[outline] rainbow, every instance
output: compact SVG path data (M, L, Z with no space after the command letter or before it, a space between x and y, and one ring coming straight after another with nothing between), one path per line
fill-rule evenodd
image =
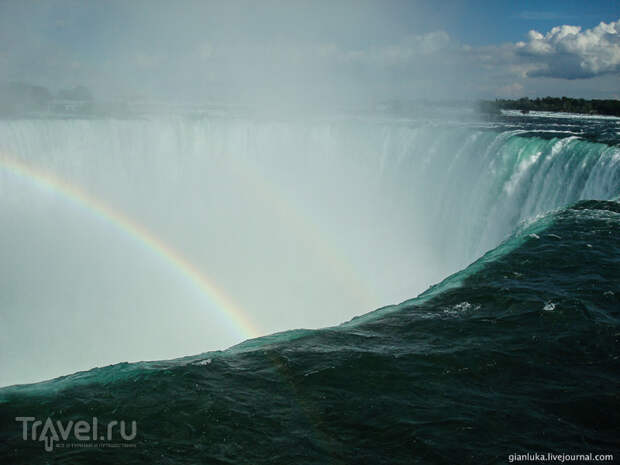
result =
M112 224L125 234L139 243L181 274L197 287L213 307L226 319L230 322L240 336L247 339L257 337L263 334L224 292L217 287L212 279L142 225L76 186L68 183L54 174L42 170L30 164L0 152L0 168L20 178L44 188L48 189L94 215Z
M346 290L350 291L350 296L356 299L358 308L365 309L377 308L382 301L377 295L372 283L365 280L361 277L356 269L337 247L328 241L326 232L320 230L317 223L310 221L311 215L305 214L299 205L291 203L290 197L278 189L276 183L270 181L260 165L249 160L243 160L230 154L226 159L231 172L249 186L253 187L255 193L262 201L285 219L286 226L296 232L297 236L315 244L325 265L326 269L337 270L340 277L347 281Z
M110 223L125 234L138 242L191 281L223 317L230 321L241 337L254 338L264 334L247 317L224 292L217 288L213 281L186 259L143 226L79 187L68 182L53 174L24 161L0 152L0 169L44 189L48 189L97 217ZM286 214L291 224L307 233L314 231L301 215L295 215L296 210L285 202L285 198L272 188L255 167L247 165L234 165L234 172L264 196L265 200ZM287 383L295 399L317 435L326 443L332 443L332 439L324 434L320 428L320 418L314 405L302 395L288 373L286 366L274 355L267 351L267 356L272 362L283 381ZM357 284L358 279L353 268L341 260L336 252L329 255L332 266L344 273L352 282ZM327 246L318 230L311 234L312 239L323 246ZM369 299L376 297L364 296Z

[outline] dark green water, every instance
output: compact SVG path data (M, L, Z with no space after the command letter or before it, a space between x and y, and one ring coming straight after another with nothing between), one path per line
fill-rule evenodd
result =
M250 341L227 350L174 361L115 365L38 384L0 389L0 455L3 463L148 463L241 463L391 464L396 463L507 463L510 453L620 453L620 203L611 201L583 201L524 226L498 248L416 299L369 314L338 327L312 331L295 331ZM65 422L98 418L99 425L119 420L137 421L137 436L124 442L117 433L112 442L131 446L107 450L55 448L47 453L41 440L23 440L17 416ZM78 443L72 435L65 443Z

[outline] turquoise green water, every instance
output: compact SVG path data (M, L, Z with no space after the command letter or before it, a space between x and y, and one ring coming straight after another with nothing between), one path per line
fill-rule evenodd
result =
M420 213L449 264L478 260L412 299L371 312L334 327L317 330L294 330L247 341L229 349L167 361L116 364L35 384L0 388L0 462L12 464L83 463L241 464L304 463L320 464L507 463L510 455L527 453L610 454L620 457L617 435L620 425L620 223L620 153L607 128L603 141L545 132L521 122L516 129L427 128L423 131L391 127L382 136L383 155L365 168L378 179L375 189L386 179L398 186L389 193L411 200L416 193L429 192L422 211L413 199L411 211ZM100 433L113 421L136 422L136 437L128 439L121 436L76 438L73 430L63 439L59 427L97 418ZM359 142L361 158L374 151L377 135L369 133ZM32 422L49 419L57 426L32 432ZM23 439L19 417L30 417L27 439ZM350 140L343 126L337 140Z
M572 453L620 453L617 441L620 376L618 368L620 319L620 203L588 200L539 220L451 280L459 279L460 285L440 284L429 296L412 300L371 317L330 329L284 333L223 351L167 362L116 365L40 384L0 390L0 454L10 463L143 463L504 463L510 453L541 451ZM136 448L44 452L42 442L21 440L16 415L67 421L97 416L101 423L116 419L137 420Z

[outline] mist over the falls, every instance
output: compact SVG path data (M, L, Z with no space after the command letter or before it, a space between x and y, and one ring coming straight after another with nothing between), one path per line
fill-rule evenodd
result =
M606 199L618 194L618 156L616 147L560 134L543 136L477 119L469 105L476 99L527 91L532 95L556 89L558 80L575 96L612 95L617 89L613 60L598 71L596 59L587 71L591 83L561 77L562 63L525 53L533 46L502 35L493 45L472 33L469 8L460 2L356 1L131 1L81 2L66 0L27 2L7 0L0 4L0 386L35 381L117 362L174 358L228 347L247 338L291 329L326 327L413 297L496 246L523 220L580 199ZM616 23L609 22L589 35L604 43ZM553 78L540 78L545 66L553 70ZM527 80L528 72L538 70L540 76Z
M5 169L2 173L2 307L12 310L3 314L2 384L29 381L119 361L168 358L224 348L251 336L289 329L332 326L374 309L411 298L498 244L521 220L581 198L608 198L617 186L618 170L610 147L586 141L531 138L464 125L404 124L393 121L350 119L280 121L248 118L215 118L194 120L182 117L142 119L18 120L0 122L0 137L4 165L27 165L31 171ZM228 307L215 305L178 264L165 259L153 248L153 238L192 266L244 313L257 334L250 334L231 320ZM119 214L141 227L141 234L131 234ZM574 183L560 182L568 170L573 170Z

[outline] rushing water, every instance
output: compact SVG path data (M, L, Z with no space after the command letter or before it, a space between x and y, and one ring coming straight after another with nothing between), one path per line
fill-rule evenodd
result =
M43 463L51 457L68 463L115 462L119 457L146 463L413 463L497 462L518 451L619 452L613 436L618 427L618 337L620 282L620 212L620 153L617 120L555 117L509 117L490 123L353 118L287 122L237 118L118 120L24 120L0 122L3 279L1 363L4 384L37 379L116 361L163 358L225 347L246 337L227 313L190 285L178 262L161 260L146 237L154 237L234 300L259 332L331 325L408 298L465 267L419 297L327 329L291 331L248 341L225 351L166 362L119 364L39 384L0 389L0 454L17 463ZM136 420L139 432L130 449L43 452L42 442L22 440L15 416L61 419ZM128 223L140 225L146 233L127 235ZM69 188L43 182L51 177Z

